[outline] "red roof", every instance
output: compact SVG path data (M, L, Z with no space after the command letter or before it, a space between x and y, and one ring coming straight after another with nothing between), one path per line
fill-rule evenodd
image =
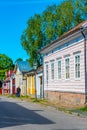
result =
M6 72L6 77L10 77L14 72L14 70L10 70Z
M10 77L8 77L3 81L5 82L9 82L10 81Z

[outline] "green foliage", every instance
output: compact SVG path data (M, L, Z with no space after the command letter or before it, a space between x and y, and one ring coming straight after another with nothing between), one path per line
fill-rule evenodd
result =
M8 70L13 69L14 65L13 66L13 61L7 56L4 54L0 54L0 80L3 80L5 77L5 72Z
M42 48L41 47L42 37L42 33L40 28L41 26L41 19L40 15L35 15L34 18L30 18L28 22L28 27L23 34L21 38L22 42L22 46L23 46L27 53L27 55L28 53L30 57L29 61L31 66L33 66L33 63L36 62L39 64L39 59L40 55L37 53L38 49Z
M79 109L82 111L87 112L87 106L86 106L82 108Z
M21 43L23 47L26 51L30 58L29 61L32 67L35 61L36 62L37 62L39 66L41 63L41 56L38 52L41 48L49 44L54 40L62 35L66 32L68 31L84 20L87 16L87 0L64 0L60 5L56 5L48 6L45 11L41 14L40 15L38 14L35 15L28 20L27 27L23 33L21 37Z

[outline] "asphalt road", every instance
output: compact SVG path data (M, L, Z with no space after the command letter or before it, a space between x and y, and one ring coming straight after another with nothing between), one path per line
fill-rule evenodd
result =
M87 118L79 117L75 115L71 114L66 114L68 113L61 112L52 108L44 107L34 103L30 103L25 101L21 101L17 99L8 98L0 96L0 130L87 130Z

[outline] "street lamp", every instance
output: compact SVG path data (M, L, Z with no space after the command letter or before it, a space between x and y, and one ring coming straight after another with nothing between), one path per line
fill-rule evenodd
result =
M36 73L37 67L37 63L35 62L33 66L33 67L35 71L35 98L37 101L37 94L36 81Z

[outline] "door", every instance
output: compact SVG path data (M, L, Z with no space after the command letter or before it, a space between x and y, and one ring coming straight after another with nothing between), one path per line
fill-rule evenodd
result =
M44 97L43 96L43 92L42 83L42 76L40 76L40 98Z

